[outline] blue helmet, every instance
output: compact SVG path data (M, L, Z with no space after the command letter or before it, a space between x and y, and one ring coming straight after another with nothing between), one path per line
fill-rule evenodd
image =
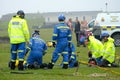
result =
M62 14L61 13L58 17L58 20L63 21L65 20L65 16Z
M109 37L109 34L107 33L102 33L101 37Z

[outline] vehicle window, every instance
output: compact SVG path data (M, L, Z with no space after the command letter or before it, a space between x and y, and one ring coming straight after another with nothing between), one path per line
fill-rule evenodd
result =
M94 24L95 21L93 21L89 23L88 26L89 28L93 28Z

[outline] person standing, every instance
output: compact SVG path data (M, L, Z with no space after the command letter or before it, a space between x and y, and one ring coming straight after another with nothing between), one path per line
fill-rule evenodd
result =
M79 48L80 44L80 40L79 42L80 38L80 27L81 25L77 17L75 23L75 27L74 31L76 36L77 45Z
M10 69L13 70L15 69L15 64L17 57L18 54L19 65L18 63L18 70L23 70L24 69L23 64L25 53L26 42L28 45L29 41L29 37L30 37L28 28L27 21L23 18L25 17L25 13L21 10L20 9L17 13L17 15L13 16L8 25L8 32L10 40L11 46L11 61L10 59L11 63Z
M53 37L51 38L55 41L56 41L57 44L56 44L54 52L53 52L51 61L48 65L48 69L52 69L56 61L58 60L60 54L61 55L62 53L63 59L63 67L61 68L66 69L68 68L68 42L70 42L72 38L71 31L70 29L65 22L65 16L62 14L58 16L58 20L59 22L54 28Z
M67 23L68 27L70 28L71 32L73 32L73 28L72 19L70 17Z

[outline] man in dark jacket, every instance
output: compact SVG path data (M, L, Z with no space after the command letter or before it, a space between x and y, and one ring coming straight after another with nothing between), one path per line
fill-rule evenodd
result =
M81 25L78 19L79 18L76 18L75 25L75 31L74 29L76 36L77 45L79 48L80 42L79 43L80 36L80 27Z

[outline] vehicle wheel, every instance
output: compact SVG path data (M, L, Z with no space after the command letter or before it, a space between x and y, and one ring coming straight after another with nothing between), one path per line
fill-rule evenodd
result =
M120 46L120 33L116 33L118 34L115 34L111 37L116 41L114 43L116 47L119 46Z

